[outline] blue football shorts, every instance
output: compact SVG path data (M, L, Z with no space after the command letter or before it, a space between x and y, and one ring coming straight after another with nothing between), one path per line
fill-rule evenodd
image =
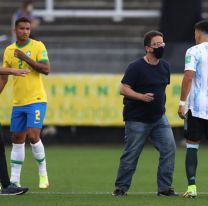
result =
M23 106L14 106L12 111L11 120L10 131L13 132L22 132L27 130L27 128L42 128L43 122L45 116L46 108L47 104L44 102L40 102L42 103L35 103Z

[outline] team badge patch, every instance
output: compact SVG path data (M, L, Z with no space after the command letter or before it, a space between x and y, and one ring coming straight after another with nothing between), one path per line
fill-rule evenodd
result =
M45 51L42 51L42 55L43 57L47 57L47 51L43 50Z
M185 59L185 63L187 64L191 62L191 56L186 56Z
M31 55L31 51L27 51L26 54L28 57Z

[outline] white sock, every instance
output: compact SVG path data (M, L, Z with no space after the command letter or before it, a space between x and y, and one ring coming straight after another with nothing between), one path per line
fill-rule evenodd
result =
M44 147L41 140L40 141L34 144L31 144L33 154L38 163L39 169L39 175L43 176L47 176L46 164L45 155Z
M20 183L20 177L22 165L24 161L25 157L25 143L21 144L15 144L13 143L11 154L11 176L10 181L14 183Z

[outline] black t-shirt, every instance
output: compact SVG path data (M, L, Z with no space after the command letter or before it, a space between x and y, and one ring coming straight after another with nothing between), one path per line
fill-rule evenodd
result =
M170 82L170 75L169 64L161 59L157 65L153 65L149 64L142 58L138 59L130 64L129 65L121 82L128 85L136 92L144 94L147 93L154 93L154 100L151 102L144 102L139 100L131 99L127 97L124 97L123 104L124 104L123 117L124 121L132 121L149 122L153 122L158 120L165 112L165 104L166 98L165 91L166 87Z

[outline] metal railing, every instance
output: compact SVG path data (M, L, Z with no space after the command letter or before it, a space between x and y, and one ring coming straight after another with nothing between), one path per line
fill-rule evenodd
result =
M35 10L34 13L35 16L43 17L46 21L51 21L55 18L63 18L67 17L76 18L111 18L115 21L120 21L125 18L140 18L159 17L160 15L160 11L158 10L125 10L123 6L123 0L114 0L114 9L110 10L101 10L103 9L96 10L86 9L82 10L78 9L54 9L54 0L46 0L45 6L46 5L44 10Z

